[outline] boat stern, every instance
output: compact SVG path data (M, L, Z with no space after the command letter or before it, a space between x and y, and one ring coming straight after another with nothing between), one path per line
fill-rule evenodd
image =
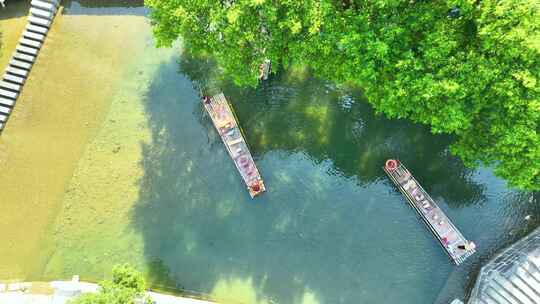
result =
M251 198L255 198L257 195L261 194L266 191L266 189L264 183L262 179L259 179L249 186L248 188Z

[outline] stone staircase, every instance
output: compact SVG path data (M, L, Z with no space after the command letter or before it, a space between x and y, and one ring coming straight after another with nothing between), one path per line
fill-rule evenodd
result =
M4 129L18 97L21 91L39 52L40 49L45 41L48 31L58 10L60 0L32 0L26 27L2 77L0 81L0 132Z
M510 247L495 257L492 261L482 268L470 298L469 304L540 304L540 227L525 238Z

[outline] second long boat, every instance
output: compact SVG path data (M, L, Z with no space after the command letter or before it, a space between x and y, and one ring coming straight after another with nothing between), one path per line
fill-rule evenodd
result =
M222 92L212 97L206 96L202 97L203 104L222 140L230 156L234 162L237 169L244 181L252 198L260 194L266 190L264 183L251 154L237 121L231 106Z

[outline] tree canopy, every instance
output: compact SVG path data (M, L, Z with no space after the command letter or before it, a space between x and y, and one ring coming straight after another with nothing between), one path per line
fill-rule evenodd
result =
M143 296L146 288L144 279L141 273L127 265L120 265L114 267L112 271L112 281L104 281L100 283L100 289L98 293L85 293L74 300L70 301L69 304L134 304L136 299ZM151 303L147 298L143 303Z
M347 0L221 0L145 0L151 10L151 17L158 45L167 46L180 37L187 48L196 53L205 53L214 57L225 75L240 85L257 86L258 66L265 59L271 59L274 73L295 64L308 65L316 75L341 83L350 83L361 87L368 101L379 112L393 118L405 118L430 126L433 133L456 134L456 140L450 149L469 166L493 166L497 175L506 179L512 186L527 190L540 190L540 3L536 0L448 0L444 1L398 0L361 1Z

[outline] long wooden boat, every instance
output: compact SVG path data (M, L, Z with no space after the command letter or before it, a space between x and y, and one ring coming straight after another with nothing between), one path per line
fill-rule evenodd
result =
M411 174L407 168L397 160L389 159L383 168L386 173L405 197L413 209L415 209L453 262L457 265L461 264L470 256L476 252L476 245L472 242L467 240L444 213L435 202L416 180Z
M222 140L230 156L234 162L237 169L243 179L252 198L262 193L266 190L263 180L256 166L235 116L231 106L222 92L212 97L204 96L202 99L203 104Z

